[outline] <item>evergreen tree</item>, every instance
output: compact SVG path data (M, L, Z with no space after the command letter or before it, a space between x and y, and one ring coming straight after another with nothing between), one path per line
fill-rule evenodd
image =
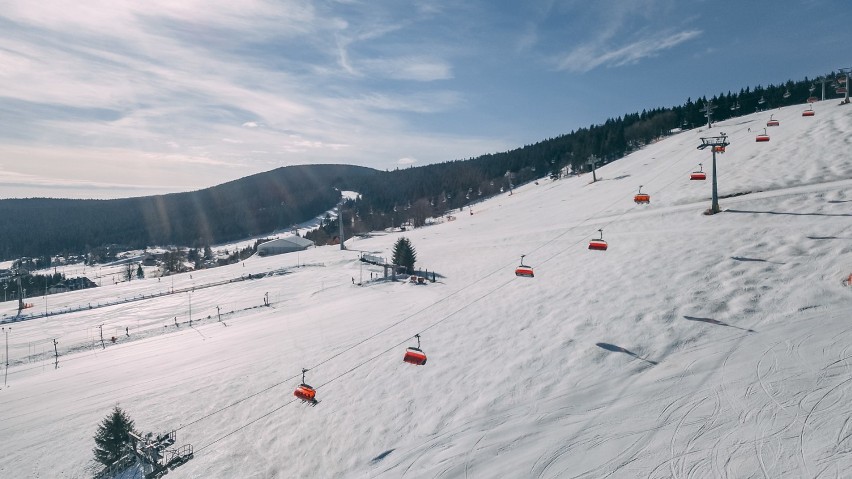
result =
M410 274L414 272L414 265L416 261L416 253L410 241L406 237L401 237L396 241L393 251L393 256L392 258L393 264L404 267L407 274Z
M131 437L129 433L133 431L134 423L122 409L116 406L112 412L104 419L94 437L96 445L93 451L96 461L108 467L120 459L125 452L130 448L131 441Z
M136 271L136 275L137 279L142 279L145 277L144 270L142 269L142 265L143 264L139 263Z

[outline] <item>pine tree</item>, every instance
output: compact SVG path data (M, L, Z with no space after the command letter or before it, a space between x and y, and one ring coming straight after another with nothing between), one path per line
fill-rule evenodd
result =
M410 274L414 272L414 265L416 261L416 253L410 241L406 237L401 237L396 241L393 251L393 256L392 258L393 264L404 267L407 274Z
M134 423L122 409L116 406L112 412L104 419L94 437L97 446L92 450L95 456L95 460L107 466L111 465L121 458L122 456L130 447L131 437L129 433L133 431Z

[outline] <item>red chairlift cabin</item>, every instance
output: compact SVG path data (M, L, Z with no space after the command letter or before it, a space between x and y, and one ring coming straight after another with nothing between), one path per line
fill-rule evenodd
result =
M700 162L699 165L699 171L693 171L690 175L690 180L706 180L706 175L704 171L703 173L703 166Z
M725 153L725 146L721 145L716 145L714 146L713 147L713 151L717 153Z
M602 233L602 229L599 230L601 237L600 239L592 239L589 244L588 249L593 250L606 251L608 247L607 241L603 240Z
M770 139L769 135L766 133L766 129L763 130L765 131L761 134L757 135L756 140L756 142L768 142Z
M305 374L308 370L303 368L302 371L302 383L298 386L294 392L294 396L304 402L308 403L314 407L318 402L315 398L316 394L316 390L312 387L305 383Z
M523 277L534 277L534 272L532 266L524 265L523 262L525 255L521 255L521 263L515 270L515 275Z
M425 365L427 358L425 354L420 348L420 335L416 333L415 337L417 340L417 347L408 347L404 356L403 360L404 362L416 365Z
M639 191L634 197L634 199L635 203L640 204L649 204L650 202L650 195L646 193L641 193L641 188L642 186L640 184Z
M767 127L777 126L781 125L779 121L774 119L773 116L775 115L771 115L769 121L767 121Z
M815 96L811 96L807 98L807 102L810 103L814 103L820 100Z
M811 117L815 115L815 112L812 107L807 108L809 109L803 111L802 114L803 117Z

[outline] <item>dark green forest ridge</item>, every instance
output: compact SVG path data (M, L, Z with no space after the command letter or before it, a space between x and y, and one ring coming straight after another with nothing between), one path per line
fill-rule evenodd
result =
M611 162L678 128L694 128L707 123L702 110L708 100L704 97L672 108L659 108L630 114L506 152L392 171L382 171L350 165L304 165L279 168L195 192L110 200L30 199L0 200L0 259L54 255L78 255L110 243L131 249L154 245L180 245L198 247L264 234L310 219L332 207L340 199L338 190L353 190L362 194L361 199L347 202L344 210L346 234L380 229L410 221L419 227L426 218L454 209L548 174L555 175L569 165L574 171L583 170L592 155L602 163ZM787 105L805 103L814 80L807 79L713 96L709 101L715 106L714 121ZM320 241L336 232L336 222L328 222L312 236ZM827 89L835 97L833 88Z

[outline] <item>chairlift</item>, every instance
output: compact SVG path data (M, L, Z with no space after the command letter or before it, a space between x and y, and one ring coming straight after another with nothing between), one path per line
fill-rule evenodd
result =
M639 191L634 197L634 199L635 203L640 204L649 204L650 202L650 195L646 193L642 193L641 190L642 185L639 186Z
M789 98L791 95L791 94L788 88L782 96L785 99Z
M593 250L606 251L608 247L607 241L603 240L602 229L599 230L601 237L598 239L592 239L589 243L588 249Z
M810 105L808 109L803 111L802 114L803 117L812 117L815 115L815 111L813 109Z
M738 101L735 104L730 107L730 110L733 111L738 110L740 109L740 105Z
M814 103L820 100L815 96L811 96L807 98L807 102L810 103Z
M762 95L758 101L758 104L761 105L765 103L766 102L763 96Z
M703 167L702 163L699 163L699 170L697 171L693 171L690 175L690 180L706 180L706 174L707 173L703 172Z
M417 340L417 347L407 347L403 360L404 362L416 365L425 365L427 358L424 352L420 348L420 335L416 333L415 337Z
M847 92L847 88L843 86L838 86L836 89L836 93L842 95L846 94Z
M766 129L765 128L763 134L758 134L756 138L756 142L768 142L770 139L769 135L766 133Z
M847 83L847 79L845 75L841 75L836 78L836 82L839 84L845 84Z
M725 153L726 149L725 150L726 147L722 145L715 145L712 147L712 151L718 153Z
M775 116L773 115L771 115L769 121L767 121L767 127L777 126L781 125L780 124L779 120L775 120L773 117Z
M305 383L305 373L309 370L304 368L302 370L302 383L298 386L294 392L294 396L304 402L308 403L314 407L318 402L315 398L316 394L316 390L312 387Z
M519 266L515 270L515 275L523 277L530 277L530 278L534 277L534 272L532 266L524 265L523 260L526 255L521 255L521 262Z

